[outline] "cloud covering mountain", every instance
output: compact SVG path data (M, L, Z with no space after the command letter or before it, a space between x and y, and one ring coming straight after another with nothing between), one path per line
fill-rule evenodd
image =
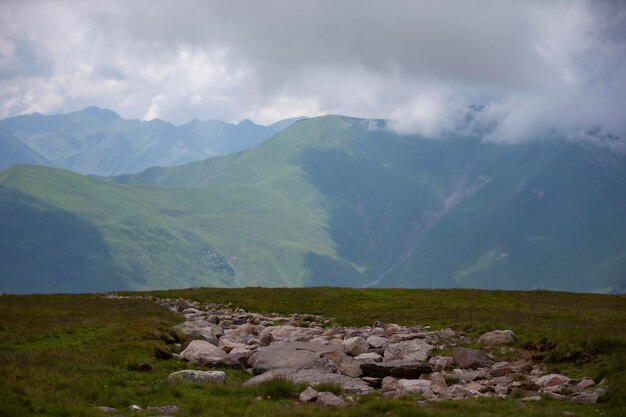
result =
M591 127L623 137L626 132L626 97L626 8L622 1L505 1L455 2L371 1L259 2L193 1L134 1L79 2L81 1L3 1L0 6L0 118L33 112L52 113L67 112L93 104L112 109L127 118L164 119L183 124L194 118L234 121L250 118L263 124L294 116L334 113L391 119L396 131L437 137L459 126L482 132L490 141L511 142L552 135L586 138ZM469 105L484 106L465 124Z

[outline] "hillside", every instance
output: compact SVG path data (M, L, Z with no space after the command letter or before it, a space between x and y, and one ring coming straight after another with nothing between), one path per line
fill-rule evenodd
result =
M12 135L1 128L0 129L0 169L4 169L13 165L22 164L50 165L50 163L44 158Z
M114 177L108 183L53 169L19 166L0 173L0 203L2 236L18 236L28 230L32 240L2 239L0 252L4 291L83 291L111 289L148 289L199 286L313 286L449 287L624 292L626 285L626 156L588 145L556 141L533 142L517 145L484 144L479 138L451 138L435 141L412 136L399 136L383 128L385 122L329 116L296 122L253 150L169 168L151 168L139 174ZM54 232L62 220L70 233ZM64 259L63 266L53 265L53 260Z
M57 167L84 174L110 175L142 171L153 166L171 166L252 148L290 124L293 120L284 120L269 126L257 125L247 119L236 125L215 120L207 121L194 120L179 127L161 120L146 122L135 120L125 120L112 111L95 107L89 107L84 110L63 115L45 116L37 113L0 120L0 126L50 161Z

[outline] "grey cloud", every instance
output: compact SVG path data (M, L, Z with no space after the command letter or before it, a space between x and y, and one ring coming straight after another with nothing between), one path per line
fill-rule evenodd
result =
M26 54L5 72L14 79L0 81L0 117L31 111L55 112L71 110L86 103L111 108L128 117L158 117L181 123L194 118L219 118L232 121L250 117L265 123L300 112L307 115L340 113L366 117L389 118L398 131L435 137L457 128L471 104L486 106L466 129L487 132L488 141L518 141L541 136L547 130L574 137L594 125L622 136L626 133L623 92L626 87L626 9L620 1L421 1L262 1L215 1L181 0L157 2L7 1L0 4L0 35L4 38L22 39L35 51L48 51L51 62L36 64L38 55ZM53 68L51 73L28 71L27 68Z

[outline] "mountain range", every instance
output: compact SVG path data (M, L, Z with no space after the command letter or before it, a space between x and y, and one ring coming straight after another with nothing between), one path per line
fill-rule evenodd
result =
M10 146L17 149L12 153L0 152L0 167L6 167L18 162L53 166L84 174L105 175L139 172L154 166L172 166L251 148L259 144L298 119L286 119L269 126L257 125L247 119L235 125L216 120L204 121L194 120L179 127L161 120L144 121L123 119L113 111L94 107L89 107L80 111L62 115L47 116L37 113L0 120L0 150Z
M0 290L12 292L72 292L212 286L350 286L513 289L544 289L589 292L624 292L626 288L626 155L588 143L552 139L514 144L486 143L479 137L450 136L436 141L413 135L399 135L388 129L385 121L330 116L299 120L253 149L171 167L154 167L139 173L97 179L50 167L19 165L0 172Z

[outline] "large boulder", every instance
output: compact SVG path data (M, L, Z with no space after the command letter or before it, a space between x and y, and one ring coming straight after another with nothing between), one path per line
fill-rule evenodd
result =
M474 369L491 366L494 362L484 353L480 351L475 349L463 348L455 348L453 351L452 356L461 369Z
M432 381L428 380L401 379L396 381L396 387L404 394L418 394L422 395L427 398L431 398L434 396L431 387L431 382Z
M384 357L385 361L400 360L405 360L415 362L423 362L427 360L435 346L429 344L425 341L421 339L414 339L395 344L391 344L384 350Z
M223 350L205 341L197 340L193 340L188 346L180 355L180 358L188 361L192 364L201 366L212 367L223 365L228 366L240 367L241 365L229 358Z
M303 342L288 342L284 343L275 343L269 346L259 348L256 353L256 359L253 368L253 373L257 375L274 369L291 368L307 368L320 359L323 353L335 352L339 351L335 347Z
M265 383L273 380L280 379L289 381L295 384L307 384L314 387L321 384L335 384L340 386L343 391L350 393L366 394L373 392L373 389L366 383L358 379L339 374L317 369L295 369L275 369L253 377L244 383L245 386L251 386Z
M510 330L495 330L482 334L479 338L477 342L489 345L507 345L514 344L516 339L514 332Z
M169 380L180 380L198 383L212 382L220 384L224 384L226 381L226 374L222 371L210 371L188 370L182 370L170 374L168 377Z
M387 376L391 376L396 378L415 379L419 378L423 374L427 374L432 372L432 367L425 363L397 360L399 361L393 361L377 363L374 362L361 364L361 368L366 376L378 378L383 378Z
M386 347L388 343L388 342L387 338L379 336L373 335L366 339L366 341L371 348L378 349L382 349Z

